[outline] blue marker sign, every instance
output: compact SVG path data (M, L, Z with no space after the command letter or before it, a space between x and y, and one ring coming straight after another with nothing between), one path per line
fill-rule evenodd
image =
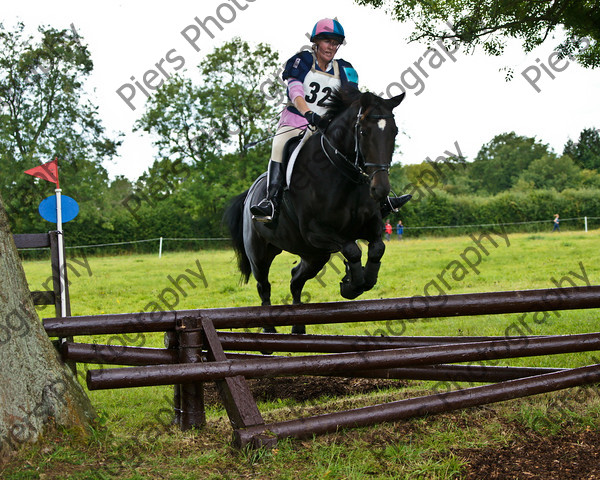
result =
M41 202L38 209L41 217L50 222L57 223L56 196L50 196ZM62 222L64 223L74 219L79 214L79 206L77 202L70 197L62 195L61 198Z

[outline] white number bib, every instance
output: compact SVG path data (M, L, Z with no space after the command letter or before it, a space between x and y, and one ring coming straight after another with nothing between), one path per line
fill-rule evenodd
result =
M334 74L327 73L315 69L314 61L310 72L307 73L303 83L306 103L311 110L319 115L323 115L327 110L327 104L333 92L341 87L341 83L338 63L334 59L333 64Z

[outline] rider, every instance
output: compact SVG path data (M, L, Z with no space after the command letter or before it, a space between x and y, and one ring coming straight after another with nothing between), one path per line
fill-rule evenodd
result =
M313 44L312 51L304 50L290 58L286 63L282 77L288 84L287 93L289 101L281 115L274 139L268 168L266 197L256 205L251 206L251 212L256 220L270 222L277 214L285 175L283 163L283 149L288 140L301 134L310 125L322 129L327 126L321 116L327 111L327 102L334 90L348 86L358 89L358 74L350 63L342 59L334 60L334 56L345 38L344 30L338 20L326 18L315 23L310 40ZM410 199L410 194L384 200L381 206L382 217L396 210Z

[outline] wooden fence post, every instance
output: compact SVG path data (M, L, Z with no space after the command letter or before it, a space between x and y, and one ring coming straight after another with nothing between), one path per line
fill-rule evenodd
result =
M178 385L179 389L179 413L178 420L181 430L188 430L192 428L202 428L206 423L204 407L204 394L202 382L198 382ZM179 355L179 359L180 363L198 363L202 362L202 333L200 329L196 328L196 322L188 317L183 317L178 323L177 327ZM174 397L175 402L178 396L176 393Z

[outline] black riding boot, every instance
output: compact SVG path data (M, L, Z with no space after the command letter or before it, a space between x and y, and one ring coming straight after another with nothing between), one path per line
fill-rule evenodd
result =
M276 216L278 212L281 190L282 192L284 177L284 169L282 163L270 160L269 162L267 180L267 195L261 202L256 205L251 206L250 210L253 215L253 218L262 222L271 222Z
M406 203L413 197L409 194L405 194L398 197L388 197L381 202L381 215L383 219L392 212L396 212Z

